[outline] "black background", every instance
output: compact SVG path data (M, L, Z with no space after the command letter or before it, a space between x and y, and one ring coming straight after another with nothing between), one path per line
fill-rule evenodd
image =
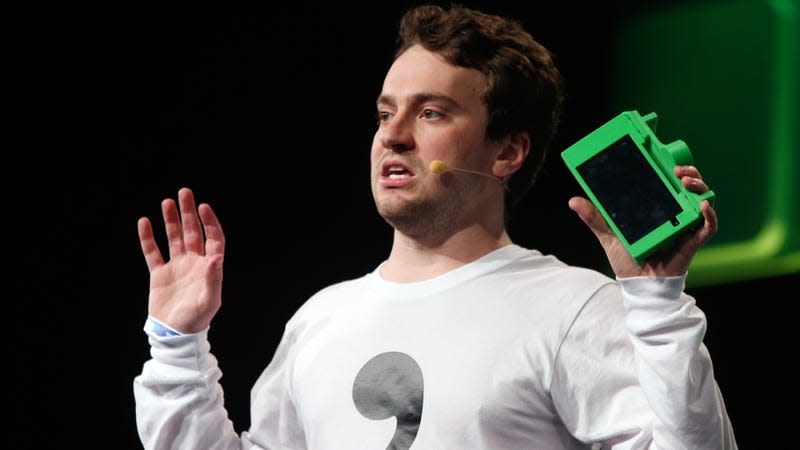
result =
M9 16L15 31L10 41L7 71L12 74L9 128L17 138L10 141L5 162L7 258L13 265L6 315L14 325L6 340L14 357L8 387L14 401L11 412L16 424L9 436L22 442L17 448L140 448L135 426L132 381L150 354L142 328L147 310L148 275L136 234L136 220L145 214L160 222L160 201L186 185L218 212L227 236L224 303L210 330L212 350L220 361L228 411L239 432L249 426L249 389L271 357L285 321L308 296L324 285L370 272L389 252L391 231L374 210L369 185L369 149L374 129L374 102L390 59L397 20L410 1L369 4L295 2L257 6L106 2L102 5L70 2ZM617 24L638 12L628 3L463 2L520 19L538 40L553 51L567 82L568 97L563 125L540 181L509 228L516 243L558 255L569 263L605 270L604 255L592 235L567 207L567 199L580 191L555 154L616 114L608 108L609 41ZM715 361L715 369L741 448L764 448L769 438L769 308L796 277L780 277L689 290L709 318L706 342Z

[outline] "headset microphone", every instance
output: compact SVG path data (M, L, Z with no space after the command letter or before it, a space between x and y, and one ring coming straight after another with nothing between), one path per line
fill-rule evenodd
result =
M449 170L475 174L480 175L491 178L498 182L508 191L509 189L507 185L504 180L499 177L490 174L472 170L466 169L449 167L444 161L440 160L432 160L429 164L429 170L433 173L439 175Z

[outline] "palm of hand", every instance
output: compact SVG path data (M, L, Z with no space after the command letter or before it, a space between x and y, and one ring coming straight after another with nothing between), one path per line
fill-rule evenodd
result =
M210 289L207 274L211 258L206 256L187 253L173 259L152 271L150 281L149 308L149 314L166 323L170 324L180 332L197 332L208 326L212 318L221 306L221 299L216 289Z

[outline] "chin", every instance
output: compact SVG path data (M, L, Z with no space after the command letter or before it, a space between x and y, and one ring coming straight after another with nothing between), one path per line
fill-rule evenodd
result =
M388 223L395 229L408 236L423 236L429 234L443 225L445 221L441 220L449 214L441 208L440 204L429 199L426 202L421 199L416 199L416 201L405 201L395 197L390 199L385 198L380 201L376 202L378 212L383 218Z

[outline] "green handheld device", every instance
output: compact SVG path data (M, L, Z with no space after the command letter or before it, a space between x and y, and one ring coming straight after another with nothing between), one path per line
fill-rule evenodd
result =
M710 190L701 195L687 190L673 171L674 165L693 165L693 156L682 139L663 145L654 134L657 118L656 112L643 117L636 111L625 111L560 153L563 161L636 262L640 265L650 255L671 246L676 237L686 231L695 229L704 222L699 204L706 199L713 204L714 192Z

